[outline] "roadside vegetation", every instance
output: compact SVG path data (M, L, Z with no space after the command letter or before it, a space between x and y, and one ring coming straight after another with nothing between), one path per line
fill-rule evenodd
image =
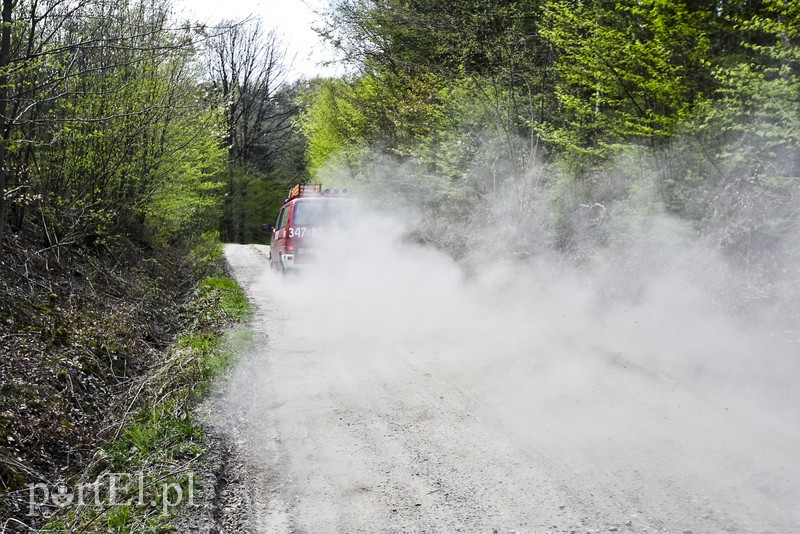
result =
M87 0L3 1L0 52L0 531L31 531L51 522L51 530L135 530L165 527L166 519L157 517L161 501L151 506L74 506L58 490L106 478L108 473L142 473L148 483L183 483L180 467L202 451L202 428L188 413L213 378L227 367L232 351L223 336L224 328L246 317L247 305L241 292L224 274L219 243L249 238L232 232L250 228L250 241L260 239L260 212L247 218L249 226L236 223L261 200L243 200L295 178L299 171L281 166L286 152L263 154L265 145L272 149L294 113L291 85L279 80L281 50L254 21L223 22L213 27L198 27L173 16L168 2ZM272 47L250 61L250 72L267 79L251 92L241 91L242 72L221 81L209 64L216 50L236 40L239 31ZM260 102L258 110L234 111L230 95ZM260 160L241 158L232 151L243 142ZM285 124L269 120L274 113L283 116ZM256 122L260 137L247 137Z
M202 425L192 411L214 379L222 374L248 342L248 330L228 331L233 324L247 320L251 309L240 288L224 274L219 243L212 235L201 253L189 254L193 263L163 265L164 258L127 259L134 267L116 268L104 257L85 264L73 259L70 267L87 271L81 280L45 273L33 282L55 284L53 291L61 292L66 284L68 292L19 297L17 304L28 313L15 315L16 334L7 335L2 354L3 395L0 401L3 435L3 527L15 532L46 524L45 531L151 532L166 529L175 510L190 495L188 475L198 466L206 447ZM99 481L98 488L79 498L76 488ZM118 476L116 496L109 495L112 476ZM137 489L134 497L119 489L125 486ZM139 500L139 491L147 491L147 498ZM60 485L69 496L58 496Z
M164 532L174 530L173 520L181 506L202 501L201 481L196 478L208 447L203 425L193 410L214 379L220 377L235 361L236 356L248 347L249 329L230 330L231 324L244 321L251 315L250 307L241 289L232 279L216 274L201 281L187 306L191 319L164 356L144 375L130 386L125 409L126 416L119 421L112 439L98 450L75 484L100 482L98 491L104 506L96 506L94 491L87 491L85 500L57 510L42 532ZM110 495L112 477L116 477L116 496Z

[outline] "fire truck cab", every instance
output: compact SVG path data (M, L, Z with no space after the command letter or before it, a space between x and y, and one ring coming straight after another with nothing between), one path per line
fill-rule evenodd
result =
M279 213L275 226L271 228L271 241L268 255L271 268L285 272L302 268L313 263L325 236L343 227L353 216L354 202L346 188L323 189L321 184L297 184L292 188Z

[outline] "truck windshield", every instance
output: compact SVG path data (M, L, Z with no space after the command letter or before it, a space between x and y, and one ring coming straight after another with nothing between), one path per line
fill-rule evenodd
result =
M307 227L318 226L343 225L347 223L352 216L353 204L351 200L337 199L319 200L298 201L295 206L292 222L293 226Z

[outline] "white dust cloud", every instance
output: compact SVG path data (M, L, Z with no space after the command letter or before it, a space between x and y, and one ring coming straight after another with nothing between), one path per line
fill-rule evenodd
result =
M691 480L698 491L741 513L741 520L757 527L787 528L799 521L800 473L795 452L800 443L797 346L781 334L793 326L773 325L751 314L733 313L731 285L738 275L717 251L703 243L685 222L658 213L639 213L609 222L611 206L574 206L591 232L595 223L604 225L604 245L591 247L576 261L554 249L545 238L550 205L536 178L522 200L504 192L493 205L473 209L473 218L461 226L440 221L415 199L359 197L356 218L347 230L327 233L318 262L296 275L268 274L260 283L260 292L282 320L265 325L274 347L310 352L325 362L327 374L301 380L304 395L325 394L329 379L359 402L370 404L364 383L407 380L404 365L444 378L454 388L468 392L474 413L515 430L501 439L523 448L533 433L574 465L624 472L623 463L643 477ZM437 235L464 246L458 262L433 246ZM269 358L293 357L279 352ZM517 210L518 222L507 216Z

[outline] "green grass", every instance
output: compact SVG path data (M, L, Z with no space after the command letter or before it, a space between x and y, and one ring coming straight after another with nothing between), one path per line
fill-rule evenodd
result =
M219 302L216 309L226 317L235 321L242 321L248 319L252 313L252 308L243 291L234 280L227 278L208 277L198 286L198 291L202 294L208 296L218 296Z

